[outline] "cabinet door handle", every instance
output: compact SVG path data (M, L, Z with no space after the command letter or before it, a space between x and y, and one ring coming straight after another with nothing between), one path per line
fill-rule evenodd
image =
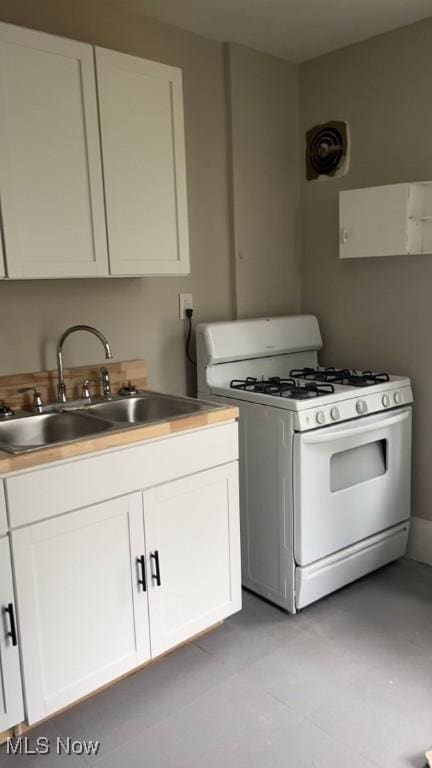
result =
M12 646L18 646L17 635L15 618L14 611L13 603L9 603L7 607L4 608L4 612L8 614L9 619L10 629L6 636L11 638Z
M153 553L150 554L150 558L154 561L155 567L155 573L152 572L152 580L156 581L156 586L161 586L160 566L159 561L159 554L157 550L156 549Z
M142 587L143 592L147 591L146 577L145 560L145 555L140 555L142 556L137 557L137 563L139 571L138 585Z

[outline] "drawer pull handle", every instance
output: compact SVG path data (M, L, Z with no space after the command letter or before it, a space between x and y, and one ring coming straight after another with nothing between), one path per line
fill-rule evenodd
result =
M10 629L6 636L11 638L12 646L16 647L18 645L17 636L15 617L14 612L14 608L12 603L9 603L7 607L4 608L4 612L8 614L9 619Z
M140 555L142 556L137 557L137 563L139 571L138 585L142 587L143 592L147 591L146 577L145 560L145 555Z
M150 558L154 561L155 567L155 573L152 572L152 580L156 581L156 586L161 586L160 566L159 561L159 554L157 550L156 549L153 553L150 554Z

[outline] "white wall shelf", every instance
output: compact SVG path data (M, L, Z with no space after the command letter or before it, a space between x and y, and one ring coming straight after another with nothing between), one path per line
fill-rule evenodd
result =
M396 184L343 191L339 192L339 217L340 237L339 254L340 258L356 258L403 255L432 254L432 181L424 181Z

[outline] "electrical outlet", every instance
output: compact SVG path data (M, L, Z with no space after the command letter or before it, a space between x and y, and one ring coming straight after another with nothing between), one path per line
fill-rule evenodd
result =
M192 294L179 294L179 314L180 320L186 319L186 309L193 309L193 298Z

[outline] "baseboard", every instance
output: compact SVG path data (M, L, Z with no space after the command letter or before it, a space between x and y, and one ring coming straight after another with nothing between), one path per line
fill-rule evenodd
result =
M432 521L416 517L411 517L411 527L406 556L411 559L430 565L432 565Z

